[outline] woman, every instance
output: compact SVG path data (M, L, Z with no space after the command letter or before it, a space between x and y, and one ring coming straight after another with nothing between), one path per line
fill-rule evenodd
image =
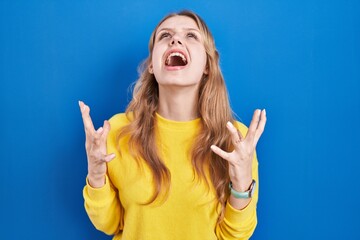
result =
M87 183L83 191L86 211L96 228L108 234L114 235L114 239L247 239L252 235L257 223L256 208L258 193L256 186L258 175L255 147L264 129L266 120L265 110L255 110L249 129L234 120L229 103L226 89L219 65L219 56L212 36L203 20L197 15L189 11L184 11L164 17L151 35L149 46L149 56L144 63L141 75L135 86L133 98L124 114L117 114L96 131L93 126L89 113L91 108L79 101L85 128L88 165Z

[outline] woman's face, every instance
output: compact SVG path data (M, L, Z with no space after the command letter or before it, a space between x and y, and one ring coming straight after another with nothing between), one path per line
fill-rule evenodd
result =
M181 87L194 86L198 86L203 75L207 73L206 66L207 58L203 42L203 35L200 31L195 21L189 17L183 16L174 16L164 21L158 28L156 33L152 55L152 61L149 71L153 73L159 85L166 86L177 86Z

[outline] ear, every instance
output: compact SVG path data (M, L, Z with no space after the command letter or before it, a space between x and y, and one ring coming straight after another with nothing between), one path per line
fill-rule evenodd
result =
M148 68L148 72L151 74L153 74L153 68L152 63Z
M208 75L209 71L208 65L206 65L203 73L205 74L203 75Z

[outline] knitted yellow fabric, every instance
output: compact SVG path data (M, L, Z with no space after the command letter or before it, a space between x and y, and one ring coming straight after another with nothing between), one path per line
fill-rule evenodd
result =
M85 201L85 208L92 222L96 228L110 235L114 235L113 239L132 240L175 240L248 239L252 234L257 224L256 207L258 196L258 186L249 205L244 209L240 211L233 208L227 203L224 221L216 225L219 208L213 188L209 190L205 184L194 181L194 174L189 151L199 128L200 119L186 122L179 122L168 120L156 114L156 140L159 147L159 154L171 173L171 181L169 193L166 198L161 196L153 203L149 205L143 205L149 200L153 193L152 175L146 164L138 166L135 159L129 153L126 138L120 144L122 150L121 154L117 151L116 132L129 122L124 114L118 114L110 119L111 129L107 142L108 153L115 153L117 157L108 164L108 172L106 178L106 184L101 188L95 189L88 184L84 187L83 194ZM258 162L255 154L253 162L253 178L258 182ZM236 126L245 137L247 129L242 123L237 123Z

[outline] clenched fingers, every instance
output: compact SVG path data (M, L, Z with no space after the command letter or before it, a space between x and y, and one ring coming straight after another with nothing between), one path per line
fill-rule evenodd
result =
M93 159L94 161L92 162L96 163L100 163L109 162L113 159L114 159L116 155L114 153L108 154L103 154L102 152L98 151L91 151L93 152L89 153L88 160Z
M104 155L106 156L103 158L105 162L109 162L117 156L113 153L111 154Z
M99 148L106 149L106 147L107 137L110 130L110 125L108 121L104 121L104 122L103 126L98 129L93 136L89 139L91 141L87 141L89 145L90 145L94 148L101 147Z
M111 128L110 124L109 122L105 120L103 126L100 138L101 143L106 144L107 137L109 132Z

